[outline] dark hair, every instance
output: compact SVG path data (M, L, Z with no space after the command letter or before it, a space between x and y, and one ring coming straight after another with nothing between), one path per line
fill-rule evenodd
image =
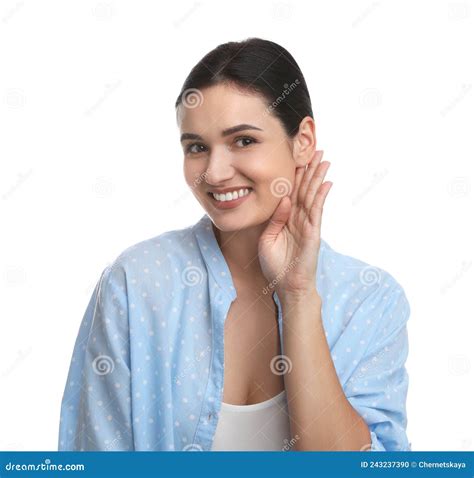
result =
M273 113L281 122L288 135L292 137L297 133L301 120L306 116L314 117L310 97L304 77L298 65L292 55L283 47L271 41L258 38L249 38L240 42L230 42L221 44L204 56L192 69L185 81L175 104L175 109L183 102L187 104L188 95L193 95L196 102L196 94L201 95L200 89L218 84L225 83L260 94L268 102L267 111Z

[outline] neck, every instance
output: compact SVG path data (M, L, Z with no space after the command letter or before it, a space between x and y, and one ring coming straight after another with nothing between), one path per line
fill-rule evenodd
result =
M263 275L258 257L258 242L268 223L264 223L248 228L235 231L222 231L216 228L214 224L212 226L219 246L233 276L238 277L251 277L255 279L262 279Z

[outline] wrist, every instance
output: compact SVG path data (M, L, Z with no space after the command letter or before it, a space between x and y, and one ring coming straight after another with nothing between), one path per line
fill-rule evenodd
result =
M276 291L279 297L282 305L288 305L293 306L299 304L307 304L310 302L315 302L320 305L322 304L322 300L315 287L310 289L299 290L285 291Z

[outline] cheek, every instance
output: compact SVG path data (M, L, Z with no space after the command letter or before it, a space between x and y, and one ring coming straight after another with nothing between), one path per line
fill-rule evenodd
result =
M194 186L199 182L199 178L202 178L204 173L202 169L197 162L190 162L185 160L183 166L183 172L186 183L190 186Z
M266 152L264 151L260 151L246 157L244 161L235 163L240 165L239 169L241 173L249 177L256 185L267 182L272 178L279 169L278 162L275 162L271 151Z
M255 188L262 199L267 199L273 202L281 200L281 197L291 190L294 180L294 165L291 158L276 155L269 152L268 154L256 156L246 169L245 173L255 183Z

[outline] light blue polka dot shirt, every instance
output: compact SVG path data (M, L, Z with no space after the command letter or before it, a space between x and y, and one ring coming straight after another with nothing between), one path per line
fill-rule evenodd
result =
M75 344L61 406L59 451L120 451L125 450L156 451L211 450L221 406L224 380L224 322L236 292L229 269L215 237L210 217L206 214L195 224L187 228L167 232L127 248L102 272L83 317ZM407 323L410 307L402 287L388 272L333 250L322 237L315 280L317 290L322 299L322 318L327 340L339 379L348 400L369 426L372 442L365 449L373 451L412 451L406 433L406 402L408 379L405 363L408 353ZM277 306L281 350L284 355L281 306L276 292L270 290Z

